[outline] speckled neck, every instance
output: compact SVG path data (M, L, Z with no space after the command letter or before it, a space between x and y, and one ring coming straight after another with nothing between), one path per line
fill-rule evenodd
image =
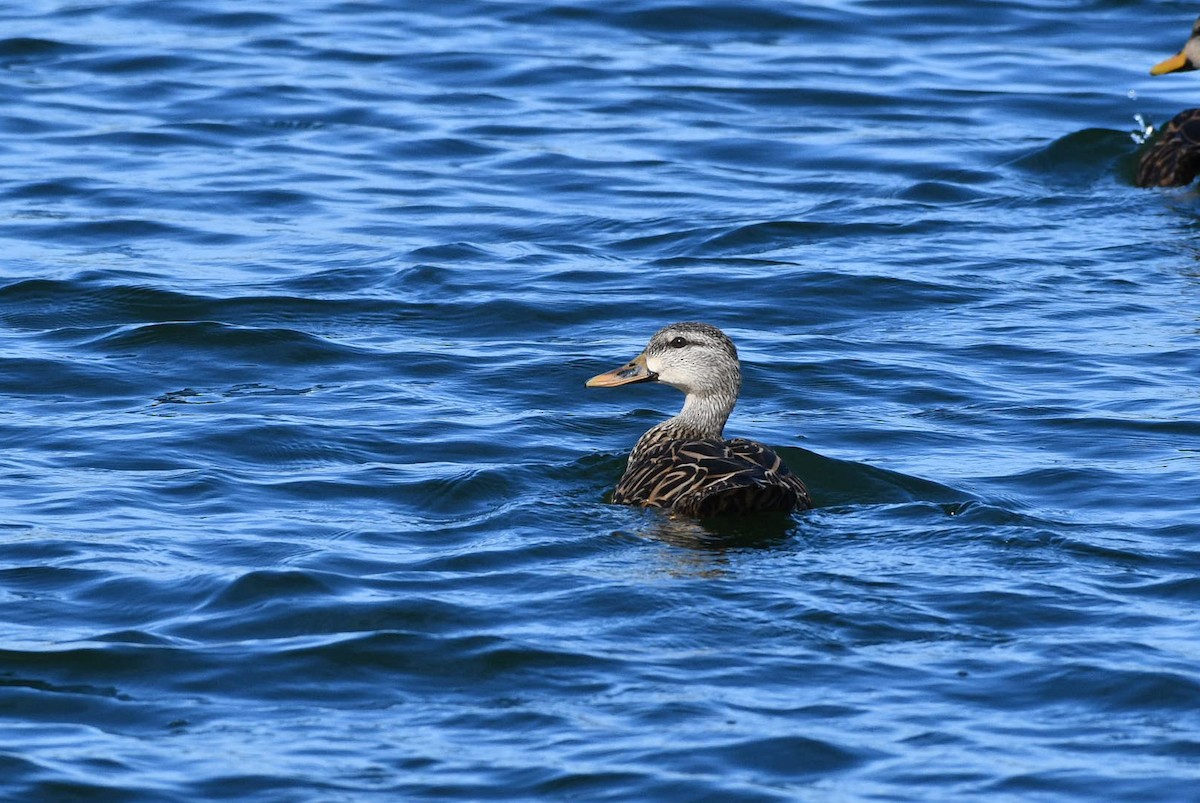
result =
M736 402L738 388L734 387L732 391L702 396L689 394L680 413L648 430L635 445L631 460L647 449L669 441L699 439L718 439L722 437L724 426Z

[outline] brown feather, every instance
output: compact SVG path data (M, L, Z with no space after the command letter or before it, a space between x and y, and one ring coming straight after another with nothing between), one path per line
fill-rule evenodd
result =
M1182 111L1166 125L1150 150L1145 153L1140 162L1136 180L1137 185L1143 187L1160 187L1183 186L1191 182L1200 169L1200 107Z
M790 471L775 452L761 443L739 438L730 440L716 439L684 440L664 439L661 443L641 444L613 493L613 502L669 509L676 513L699 517L729 513L805 510L813 506L804 483Z

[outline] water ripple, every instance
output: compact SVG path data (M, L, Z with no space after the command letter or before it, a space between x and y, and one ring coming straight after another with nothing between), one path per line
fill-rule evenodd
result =
M1137 130L1195 103L1189 78L1144 74L1187 33L1178 8L1114 7L1070 18L1047 2L783 5L770 3L391 3L308 0L280 9L178 1L31 7L8 13L0 58L7 85L0 269L0 619L0 796L6 799L259 800L582 797L590 799L1059 798L1185 799L1195 780L1196 616L1197 258L1194 194L1133 188ZM693 522L606 503L634 441L682 401L670 387L585 390L583 379L631 358L664 322L711 320L738 342L745 382L727 432L770 442L811 488L818 507L802 514Z

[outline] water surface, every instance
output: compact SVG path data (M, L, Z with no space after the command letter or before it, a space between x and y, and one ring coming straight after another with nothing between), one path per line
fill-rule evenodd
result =
M1181 46L1196 10L1181 3L734 3L312 2L279 5L210 2L34 3L3 12L0 259L0 796L23 800L720 799L1193 799L1200 774L1200 617L1197 196L1133 188L1135 114L1159 125L1200 96L1194 76L1148 77L1148 67ZM681 401L665 386L585 391L583 380L634 356L657 327L684 318L717 324L739 344L746 384L727 431L772 443L810 486L819 508L798 515L694 524L605 503L633 441Z

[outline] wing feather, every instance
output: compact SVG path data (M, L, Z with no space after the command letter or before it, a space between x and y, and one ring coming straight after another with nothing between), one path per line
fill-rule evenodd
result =
M1200 108L1192 108L1179 113L1165 126L1154 145L1141 159L1136 180L1138 186L1146 187L1157 186L1164 187L1185 185L1191 182L1200 169Z
M684 515L705 516L727 513L759 511L786 511L812 508L812 503L804 484L788 470L779 456L766 445L739 438L730 440L706 439L668 441L646 450L631 460L613 495L613 502L665 508Z

